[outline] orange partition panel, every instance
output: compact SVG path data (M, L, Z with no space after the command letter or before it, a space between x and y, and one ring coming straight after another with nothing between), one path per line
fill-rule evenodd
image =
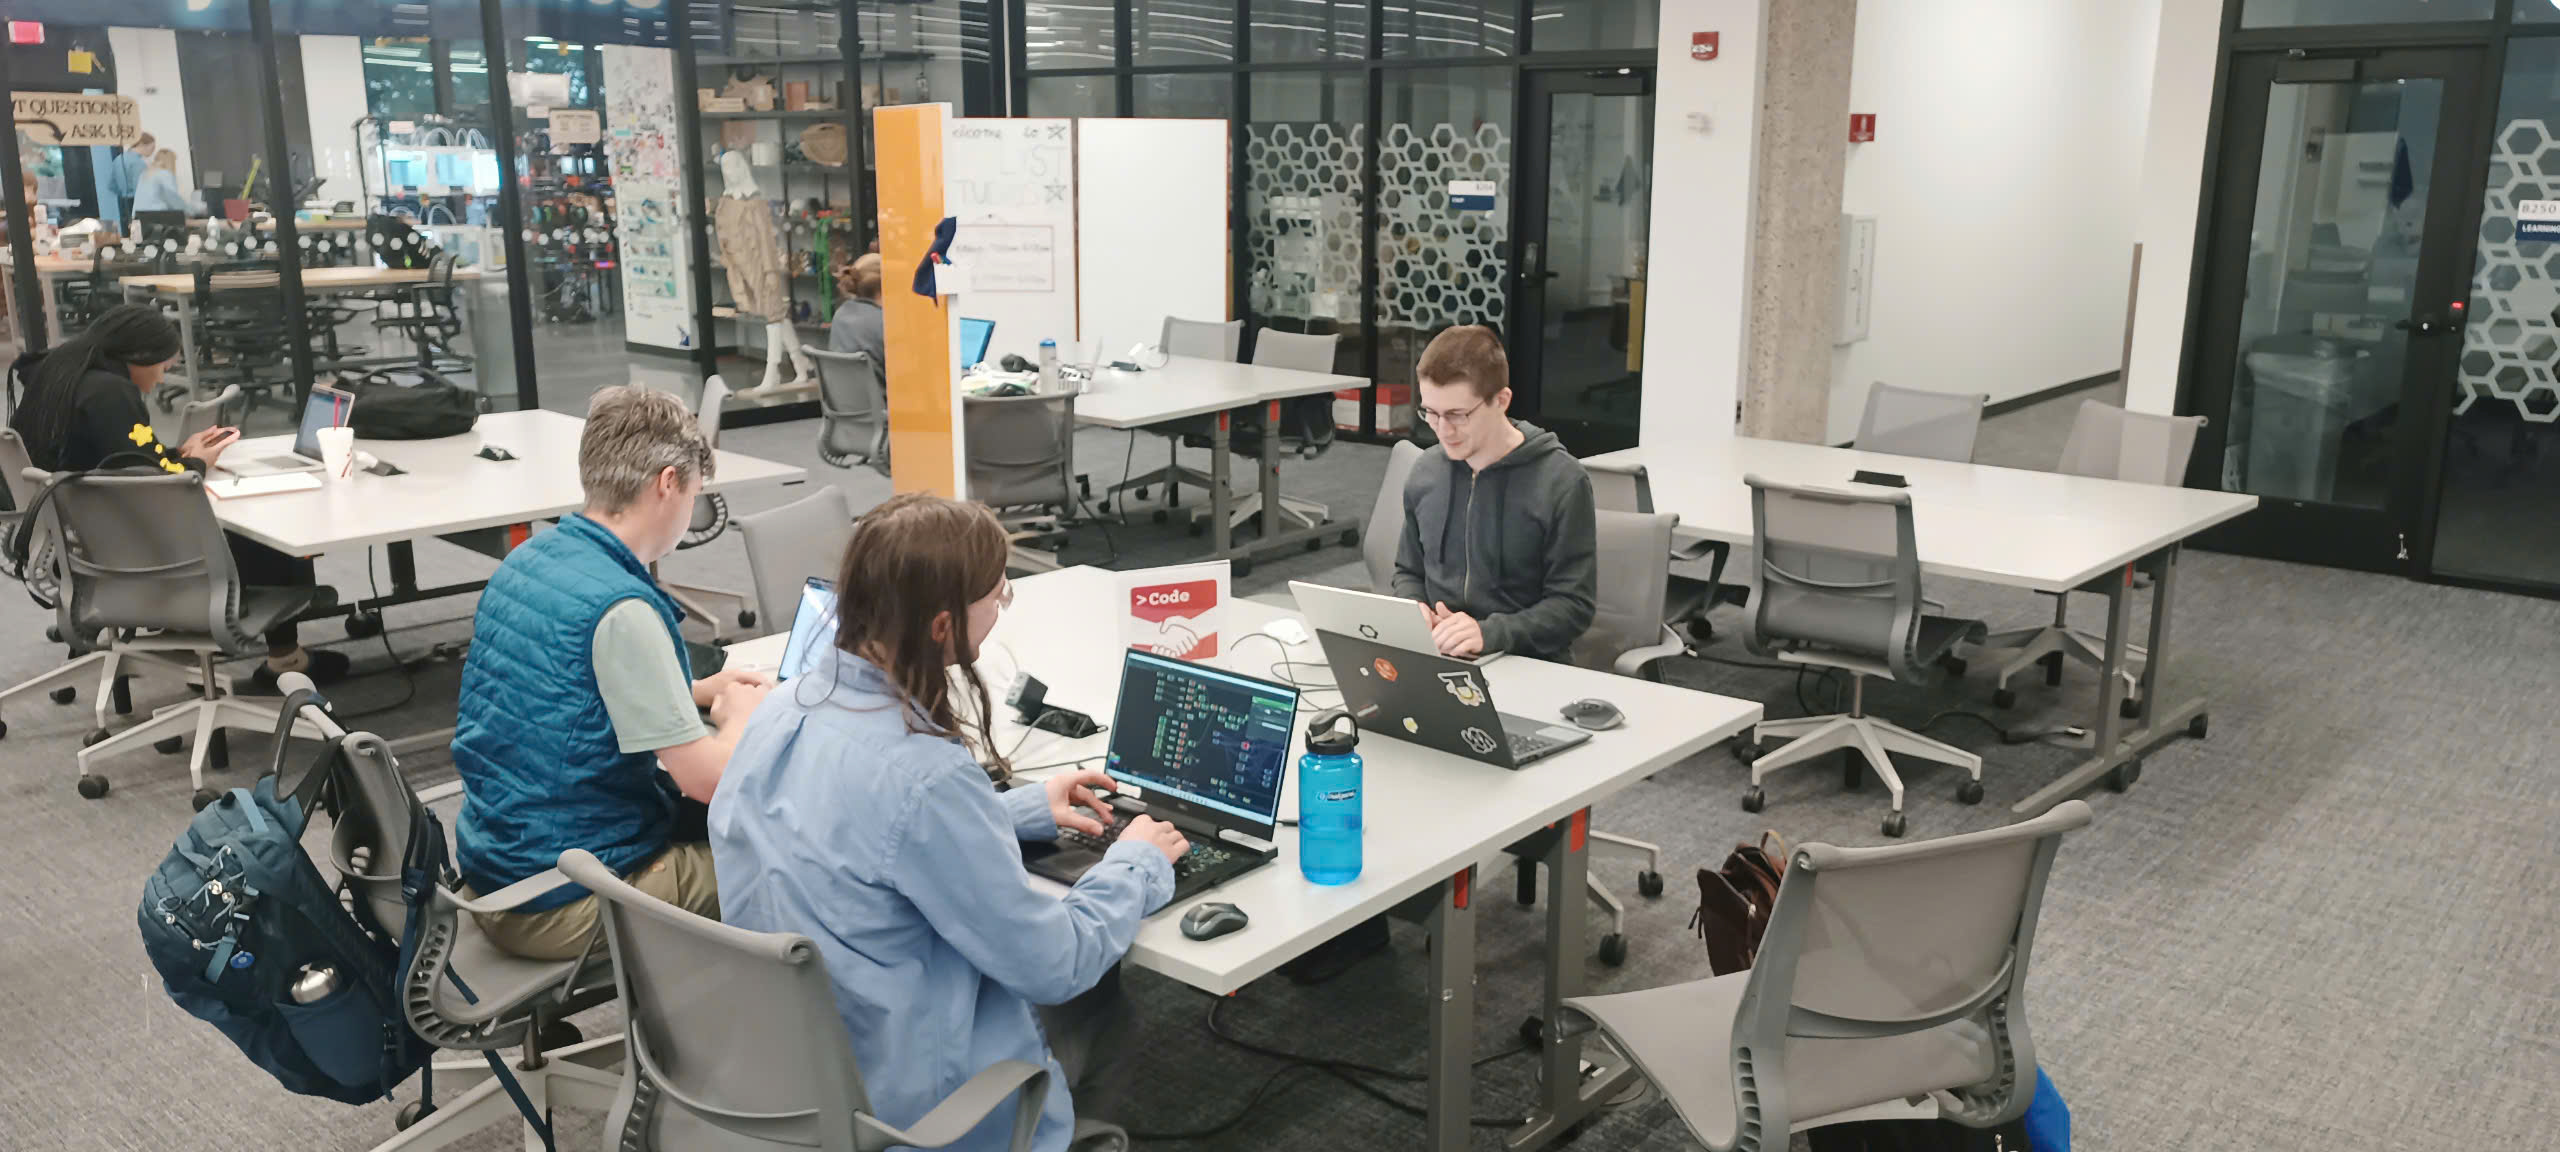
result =
M878 164L876 191L884 273L883 302L887 356L886 395L889 416L893 486L898 492L927 491L951 499L959 495L956 369L951 320L945 301L913 292L914 272L931 248L936 227L945 215L943 152L945 105L885 106L874 111L874 138Z

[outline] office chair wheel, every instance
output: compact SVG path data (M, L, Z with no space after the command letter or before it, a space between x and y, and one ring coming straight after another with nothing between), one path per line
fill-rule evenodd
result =
M104 797L110 792L110 782L103 776L92 774L83 774L78 778L77 789L80 796L88 800L96 800Z
M77 686L65 686L56 689L49 694L49 698L58 705L67 705L73 703L77 696Z
M402 1105L395 1115L395 1131L405 1131L435 1112L435 1106L424 1099L420 1099Z
M1543 1047L1544 1039L1544 1029L1543 1020L1534 1014L1525 1018L1516 1031L1521 1041L1526 1048L1533 1051Z
M1340 544L1345 547L1359 547L1361 540L1360 529L1354 528L1345 530L1340 537Z
M1899 838L1905 834L1906 828L1905 814L1897 810L1889 813L1883 820L1881 830L1886 837Z
M110 734L104 729L94 729L84 735L81 742L84 747L93 746L101 743L108 739Z
M1627 943L1623 935L1615 933L1604 935L1598 945L1597 954L1602 963L1611 967L1622 967L1627 957Z
M1984 798L1985 790L1980 780L1969 779L1960 786L1957 796L1960 803L1971 805L1979 804Z
M2017 696L2014 690L2003 687L1995 690L1991 697L1994 707L2002 709L2011 709L2017 704Z
M50 625L45 629L45 634L49 643L62 643L62 637L58 626Z
M192 793L191 800L191 806L192 810L199 812L216 801L220 794L212 790L199 788Z
M737 617L738 626L742 628L755 628L758 618L757 613L752 610L742 610Z
M1148 498L1149 492L1149 486L1140 485L1127 490L1143 501Z
M2126 719L2139 719L2143 714L2144 710L2142 701L2137 697L2126 697L2119 702L2119 715Z
M184 747L184 738L179 736L171 736L158 741L153 746L155 751L165 755L172 755L181 752Z
M2187 735L2191 738L2201 740L2207 738L2209 731L2209 723L2208 714L2200 713L2190 719L2187 726ZM5 727L0 727L0 732L5 732Z
M2061 683L2063 672L2064 658L2061 653L2057 652L2046 655L2039 661L2044 667L2045 679L2048 686L2057 686Z
M1964 677L1968 668L1968 662L1950 652L1941 656L1937 662L1939 666L1954 678L1960 679Z
M379 611L364 611L350 615L345 622L345 633L352 638L366 638L379 635L385 628Z
M1839 755L1842 767L1842 786L1845 791L1856 792L1862 790L1865 782L1866 766L1860 754L1856 750L1844 749Z
M1750 813L1758 813L1765 807L1765 793L1762 787L1753 784L1742 796L1741 806L1744 811Z
M2107 786L2112 792L2123 793L2129 790L2142 776L2142 762L2138 760L2131 760L2115 768L2105 777Z
M1646 898L1659 898L1665 889L1664 879L1658 871L1644 870L1639 873L1637 881L1638 892Z

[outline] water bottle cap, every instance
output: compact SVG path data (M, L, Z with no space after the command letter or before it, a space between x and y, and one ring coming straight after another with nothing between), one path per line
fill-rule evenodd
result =
M1045 339L1041 341L1040 346L1045 348L1056 347L1058 342L1053 339Z
M1306 746L1310 753L1318 755L1341 755L1353 752L1358 742L1358 731L1356 723L1346 709L1334 708L1320 713L1311 719L1306 730Z

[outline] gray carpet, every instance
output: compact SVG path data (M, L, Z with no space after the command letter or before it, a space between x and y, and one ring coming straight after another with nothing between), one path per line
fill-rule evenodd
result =
M2041 1060L2069 1099L2082 1148L2540 1148L2560 1089L2560 957L2548 943L2560 916L2559 781L2544 751L2559 739L2560 604L2224 557L2194 556L2182 584L2180 672L2213 699L2213 736L2164 749L2131 794L2096 794L2097 824L2067 845L2049 894L2027 1009ZM113 795L86 803L71 790L73 752L90 719L81 707L12 703L0 752L0 878L0 1149L366 1148L390 1134L390 1105L353 1109L288 1096L164 998L139 955L132 918L140 881L187 817L182 763L144 751L111 764ZM1660 775L1599 809L1597 826L1662 843L1672 890L1661 901L1630 900L1633 954L1625 969L1589 968L1596 989L1641 987L1703 975L1704 954L1686 928L1696 869L1766 824L1796 838L1873 844L1884 799L1813 768L1773 778L1765 814L1737 810L1743 770L1720 749ZM1317 990L1269 979L1242 991L1224 1013L1230 1029L1262 1042L1410 1070L1422 1056L1420 938L1400 926L1394 951ZM1142 1129L1196 1128L1226 1119L1278 1064L1210 1040L1201 1023L1210 998L1140 973L1130 981L1147 1026L1114 1116ZM1231 1131L1175 1148L1386 1150L1414 1147L1420 1122L1323 1077L1290 1077ZM1987 754L1989 799L1958 806L1952 770L1910 773L1913 837L1986 827L2071 758L2043 745L2000 747L1981 723L1951 718L1932 731ZM1536 911L1495 898L1481 917L1481 1055L1501 1053L1535 998ZM430 728L451 713L454 665L368 676L339 697L388 735ZM1365 513L1385 452L1351 444L1287 471L1291 490ZM1667 1108L1639 1099L1595 1122L1573 1147L1616 1150L1688 1148ZM2052 460L2070 416L2034 407L1991 422L1983 458L2036 466ZM1684 660L1669 671L1679 682L1763 700L1777 716L1798 714L1794 676ZM0 681L50 667L39 615L12 591L0 596ZM467 632L467 601L395 610L389 642L405 658ZM2094 680L2076 667L2059 694L2036 687L1999 723L2034 730L2074 719ZM1879 688L1872 706L1908 724L1955 706L1991 714L1979 673L1955 696ZM1932 593L1998 624L2034 622L2044 602L2000 589L1946 584ZM1356 557L1337 547L1264 565L1243 589L1268 595L1296 575L1352 579ZM1530 1097L1530 1063L1514 1057L1487 1065L1475 1101L1481 1115L1516 1115ZM1127 565L1181 557L1195 542L1142 516L1113 538ZM725 541L671 559L670 577L744 587L739 546ZM814 465L806 424L734 431L727 447ZM1085 434L1079 463L1099 484L1120 473L1125 436ZM439 544L419 553L430 579L483 573L488 562ZM313 637L382 669L383 645L319 625ZM867 506L887 485L868 471L816 470ZM328 558L322 573L344 591L363 589L365 557ZM1611 850L1597 870L1630 891L1634 862ZM570 1117L564 1147L597 1147L593 1118ZM1162 462L1160 441L1139 445L1138 468ZM1738 644L1723 639L1707 655L1747 662ZM245 766L264 742L242 737L233 746ZM614 1025L609 1010L582 1020L592 1035ZM469 1147L516 1147L495 1131ZM741 499L743 512L789 497ZM450 771L421 761L422 782Z

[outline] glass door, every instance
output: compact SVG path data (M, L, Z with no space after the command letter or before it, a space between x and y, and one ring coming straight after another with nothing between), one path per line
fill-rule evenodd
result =
M2481 164L2472 136L2478 115L2480 53L2469 48L2252 53L2234 57L2205 274L2207 283L2192 410L2208 417L2191 475L2198 483L2261 496L2260 510L2209 535L2203 543L2223 550L2374 570L2411 572L2435 423L2454 384L2465 324L2473 244L2465 229Z
M1615 69L1529 73L1520 188L1524 240L1515 269L1511 360L1515 412L1556 432L1571 452L1582 455L1636 446L1641 387L1653 104L1649 70Z

